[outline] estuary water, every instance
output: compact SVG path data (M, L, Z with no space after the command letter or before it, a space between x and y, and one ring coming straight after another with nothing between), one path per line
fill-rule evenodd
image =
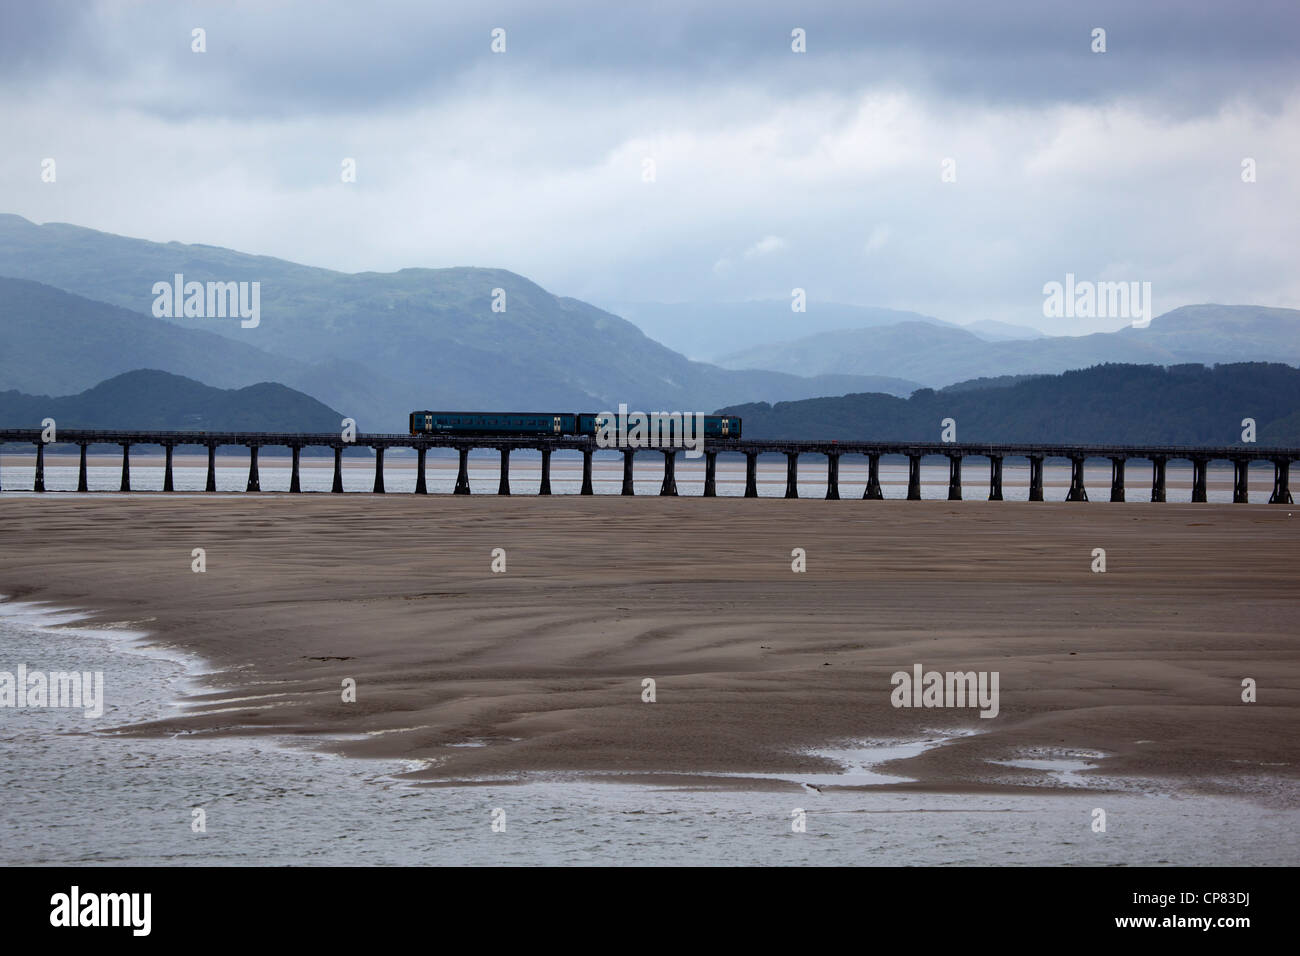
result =
M1130 792L1088 793L1087 755L1041 763L1042 778L1072 785L1068 794L1014 796L928 795L814 789L838 782L866 785L894 780L872 768L876 762L944 744L942 728L921 741L881 743L865 732L862 747L828 754L844 766L844 774L791 777L792 790L713 790L550 776L509 783L416 787L398 777L413 764L346 759L267 737L143 739L113 733L121 725L175 713L204 663L186 654L139 645L141 635L119 630L79 627L74 612L0 602L0 671L102 671L106 698L101 718L72 709L0 707L0 864L242 865L289 864L919 865L923 864L1172 865L1297 864L1300 812L1265 808L1243 800ZM1093 832L1093 810L1106 810L1107 832Z

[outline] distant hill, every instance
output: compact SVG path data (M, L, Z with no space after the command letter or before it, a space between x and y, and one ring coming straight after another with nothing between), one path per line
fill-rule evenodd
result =
M1035 328L992 320L985 319L972 322L962 326L966 330L990 341L1033 339L1044 338L1045 334Z
M1104 363L1168 365L1244 361L1279 361L1300 365L1300 311L1252 306L1197 305L1180 308L1154 318L1147 328L1077 336L1054 336L1021 341L986 342L968 330L911 322L883 327L827 332L777 344L740 350L719 360L729 368L769 368L807 376L826 374L893 374L934 387L973 378L1052 373Z
M393 401L386 380L353 362L342 361L310 365L199 329L185 329L166 321L74 295L31 281L0 278L0 386L30 393L68 395L123 373L145 367L160 369L223 388L239 387L272 380L312 395L329 393L339 399L336 407L345 407L365 431L380 431L381 403Z
M261 383L234 390L215 388L181 376L153 370L139 370L120 375L78 394L59 397L26 394L13 390L0 392L0 427L39 428L42 418L52 417L60 428L100 428L337 432L343 415L309 396L275 383Z
M578 300L555 296L523 277L498 268L405 269L395 273L346 274L210 246L146 242L64 224L36 225L18 216L0 215L0 274L27 279L152 318L153 286L181 273L186 281L260 282L262 319L256 328L241 328L238 319L194 318L156 319L187 332L206 332L277 357L286 371L267 377L300 388L349 413L370 430L400 429L412 407L606 409L623 402L645 409L706 410L742 399L782 400L868 389L907 394L918 384L891 374L808 378L764 370L730 370L692 361L646 337L633 324ZM167 340L191 351L183 366L160 354L147 364L210 381L228 380L238 367L228 352L214 349L209 363L186 342ZM64 376L83 388L113 373L144 364L128 347L114 351L110 343L97 370L91 357ZM16 307L0 307L0 351L17 351L14 364L40 364L29 335L11 345L10 320L31 324ZM122 321L121 311L92 313L83 307L63 327L71 342L85 329ZM505 312L492 311L496 289L504 290Z
M33 393L68 394L128 370L164 366L176 374L206 379L224 387L301 374L303 365L200 329L184 329L159 319L88 299L30 281L0 278L0 385Z
M1057 375L1035 377L1008 386L917 391L908 400L880 394L856 394L771 405L764 403L733 405L724 412L742 416L745 437L865 440L939 441L943 418L956 419L958 441L1200 444L1239 445L1244 417L1256 419L1258 445L1300 446L1300 369L1276 363L1238 363L1208 368L1198 364L1169 367L1124 365L1105 365Z
M611 310L632 322L647 335L693 359L713 361L742 349L778 343L819 333L850 328L868 328L910 321L949 327L951 323L915 312L817 301L808 302L806 312L793 313L790 300L756 300L737 302L697 302L675 303L642 302L610 303Z

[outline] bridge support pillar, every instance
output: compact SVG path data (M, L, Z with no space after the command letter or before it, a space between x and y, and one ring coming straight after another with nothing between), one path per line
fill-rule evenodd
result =
M458 474L453 494L458 495L468 495L471 493L468 478L468 459L469 447L462 447L458 449L459 458Z
M128 492L131 490L130 485L130 469L129 464L130 442L122 442L123 452L120 488L120 492Z
M744 497L749 498L758 497L756 482L757 453L753 452L746 452L746 484Z
M1293 499L1289 487L1289 473L1290 459L1274 459L1275 471L1275 483L1273 492L1268 503L1283 504L1293 504Z
M675 480L675 460L676 454L675 450L663 451L665 461L663 482L660 493L661 496L678 496Z
M589 447L583 450L583 472L582 485L580 491L580 495L593 495L592 470L593 452Z
M258 468L258 460L259 446L255 444L250 446L250 463L247 483L246 492L260 492L260 482Z
M830 454L827 461L828 473L828 478L826 494L826 500L839 500L840 496L838 487L839 473L839 466L840 454Z
M1085 458L1079 456L1071 457L1071 484L1065 501L1080 502L1088 502L1088 498L1085 486L1084 473Z
M334 445L334 470L332 484L331 493L343 493L344 489L342 475L342 461L344 449L342 445Z
M1030 476L1029 501L1044 501L1043 472L1043 457L1039 455L1028 456L1030 467Z
M173 463L174 447L171 443L164 445L165 451L165 468L163 492L174 492L174 486Z
M1248 503L1249 499L1248 481L1249 473L1249 459L1233 459L1234 471L1234 486L1233 503Z
M542 458L541 471L541 481L539 489L539 495L551 495L550 467L552 450L544 447L541 451Z
M208 456L207 473L205 487L206 492L216 492L215 466L216 444L208 444L207 448Z
M797 486L798 474L798 452L787 452L787 480L785 493L784 497L788 499L793 498L798 498L798 490Z
M382 446L375 446L375 472L372 493L377 494L383 494L386 492L384 478L384 456L385 448Z
M300 478L300 464L301 446L297 444L291 445L291 456L292 458L291 471L290 493L301 493Z
M427 495L426 461L427 448L422 445L417 448L417 476L414 494Z
M907 500L921 500L920 462L922 456L913 454L908 456L909 460L909 476L908 483Z
M988 501L1003 501L1003 456L990 456L990 491Z
M717 452L705 452L706 460L705 464L706 468L705 481L703 497L716 497L716 464Z
M500 455L500 475L499 480L498 495L509 496L511 493L509 479L509 462L510 450L507 446L499 449Z
M962 500L961 467L962 455L949 454L950 468L950 474L948 494L948 500L952 501L957 500Z
M1202 457L1192 458L1194 476L1193 477L1192 503L1204 503L1208 501L1207 490L1207 481L1208 459Z
M1126 458L1116 456L1111 458L1112 466L1112 484L1110 496L1110 502L1125 502L1125 480Z
M1167 459L1161 455L1152 459L1153 467L1153 481L1151 502L1166 502L1166 469Z
M869 454L868 481L863 496L864 500L879 500L884 498L879 479L879 454Z
M34 492L45 492L44 471L44 442L38 441L36 444L36 461L33 488Z
M79 459L78 492L88 492L87 451L87 443L79 442L80 452Z
M623 449L623 478L621 490L621 495L626 496L635 496L634 481L634 460L635 450L631 447Z

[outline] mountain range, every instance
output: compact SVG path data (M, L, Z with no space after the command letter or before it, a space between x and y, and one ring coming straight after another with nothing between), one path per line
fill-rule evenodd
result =
M1144 328L1080 336L1036 336L1035 330L984 321L962 326L918 313L811 301L807 313L792 313L784 302L630 304L624 310L646 328L580 300L554 295L528 279L506 270L468 267L349 274L212 246L142 241L57 222L40 226L16 215L0 215L0 387L28 393L70 395L135 369L158 369L226 390L275 381L356 420L364 431L401 431L412 408L447 408L605 410L623 403L646 410L702 410L875 392L902 398L925 386L981 390L1097 364L1159 365L1263 361L1300 364L1300 311L1253 306L1195 305L1164 313ZM187 282L258 283L261 315L253 328L237 319L155 314L156 288L170 286L179 274ZM727 353L717 364L693 360L644 333L647 329L693 355Z
M694 302L676 303L634 302L610 304L610 310L633 322L647 335L692 358L710 362L744 348L776 344L797 337L852 328L863 329L912 322L951 328L962 328L987 341L1040 338L1043 334L1031 328L988 320L982 320L963 326L917 312L816 301L806 302L804 312L793 312L791 300L755 300L740 302Z
M366 431L402 428L408 411L417 408L607 409L626 401L631 407L706 410L734 400L798 398L866 389L906 395L918 384L892 376L798 376L762 370L729 370L690 360L648 338L630 322L575 299L556 296L513 272L484 268L405 269L395 273L341 273L210 246L147 242L64 224L37 225L14 215L0 215L0 276L12 277L0 287L0 347L12 354L5 369L8 386L49 392L45 369L24 361L34 344L57 334L63 371L59 388L85 388L121 371L148 366L189 375L210 384L232 386L267 380L266 367L279 366L274 378L348 412ZM259 282L260 323L245 329L238 319L154 317L155 283L171 283L177 273L187 282ZM157 333L136 322L116 350L81 346L123 323L127 312L150 320ZM242 348L216 348L213 334ZM57 331L47 325L58 314Z
M722 358L719 363L730 368L769 368L802 375L848 374L865 375L879 369L938 388L968 378L1053 373L1105 363L1158 364L1208 363L1271 360L1300 365L1300 310L1207 304L1183 307L1156 317L1144 328L1126 327L1114 332L1075 336L1054 336L1025 341L988 341L964 329L912 321L884 327L830 331L775 344L743 349Z

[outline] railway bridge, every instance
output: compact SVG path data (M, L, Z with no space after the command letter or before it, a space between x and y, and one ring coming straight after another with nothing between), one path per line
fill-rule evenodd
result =
M815 441L748 439L715 439L705 445L705 497L716 496L716 464L719 453L742 455L747 459L745 497L757 497L757 459L762 454L784 454L787 460L786 498L798 498L798 467L801 456L825 456L828 464L827 499L839 499L839 460L846 454L868 459L868 479L863 499L882 499L878 465L882 456L903 456L909 461L908 500L920 500L920 463L926 456L943 456L949 460L948 500L961 500L963 460L970 458L986 459L990 470L989 500L1002 500L1003 463L1008 458L1028 460L1030 472L1029 501L1043 501L1043 462L1048 459L1069 459L1073 471L1066 501L1088 501L1083 472L1086 459L1111 461L1110 501L1126 500L1126 463L1133 459L1152 462L1151 501L1166 501L1166 464L1171 460L1189 460L1193 468L1192 502L1206 502L1207 469L1211 461L1232 462L1234 470L1233 502L1248 502L1248 470L1251 462L1272 462L1275 484L1269 502L1290 504L1289 472L1292 461L1300 460L1300 448L1231 446L1213 447L1056 444ZM496 449L501 461L498 494L510 495L508 459L513 450L538 450L542 460L540 495L551 495L550 464L554 450L572 450L583 454L581 495L592 495L592 462L595 451L611 450L623 453L623 495L633 495L635 454L663 454L665 465L660 495L676 495L675 462L682 449L650 448L601 449L592 436L482 437L391 434L357 434L350 443L335 433L285 433L59 429L56 444L80 446L78 491L87 491L87 448L93 444L121 446L121 491L130 492L130 454L133 446L162 446L166 457L163 492L173 491L173 454L176 447L195 446L208 449L206 492L216 491L215 466L218 448L241 445L251 451L246 491L259 492L258 453L262 447L288 447L293 458L289 493L300 493L300 454L305 447L331 448L334 453L333 493L343 493L342 457L349 447L371 448L375 453L373 493L384 493L384 452L391 448L413 448L418 458L415 494L427 494L425 467L427 451L432 448L454 449L460 457L454 494L469 494L468 455L472 449ZM45 491L43 434L41 429L0 429L0 444L34 444L36 453L32 491Z

